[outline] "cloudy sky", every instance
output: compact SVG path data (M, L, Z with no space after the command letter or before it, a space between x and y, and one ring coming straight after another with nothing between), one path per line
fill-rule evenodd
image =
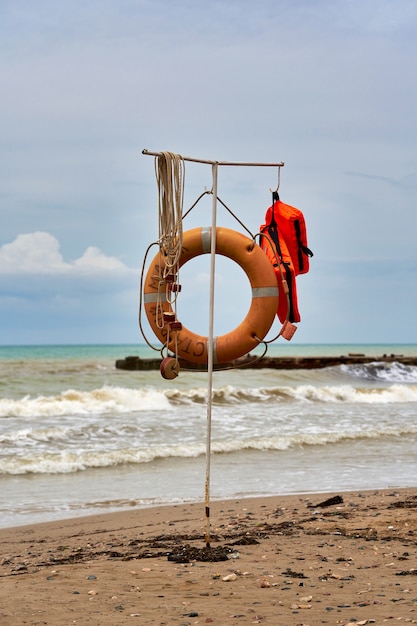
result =
M141 343L138 325L139 278L146 247L157 238L157 193L153 158L142 155L142 148L216 160L286 162L281 174L280 199L301 209L306 217L310 246L314 252L310 273L298 278L298 293L302 319L294 341L301 343L378 342L416 342L417 118L417 4L412 0L275 0L0 0L0 344L87 343ZM219 168L219 197L256 233L270 203L270 189L277 186L276 169ZM248 284L240 269L218 262L216 281L216 333L227 332L242 320L248 305ZM184 324L207 335L208 266L203 258L184 267ZM211 167L186 163L185 210L205 188L211 189ZM211 201L201 201L186 220L184 228L211 223ZM219 207L217 223L240 229L224 210Z

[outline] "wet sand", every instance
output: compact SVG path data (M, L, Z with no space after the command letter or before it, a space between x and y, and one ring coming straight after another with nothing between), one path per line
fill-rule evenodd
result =
M198 503L128 511L0 530L0 625L5 626L35 625L67 626L72 624L106 626L215 624L219 626L253 624L300 626L398 623L417 623L417 489L286 496L211 502L209 548L205 547L207 529L204 504Z

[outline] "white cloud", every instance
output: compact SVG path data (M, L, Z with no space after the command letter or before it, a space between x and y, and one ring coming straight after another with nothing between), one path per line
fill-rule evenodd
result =
M107 256L96 247L90 246L79 259L76 259L73 264L74 270L80 270L84 272L99 272L120 271L122 272L128 270L128 269L121 261L114 257Z
M18 235L14 241L3 245L0 249L0 274L39 273L61 273L69 270L69 265L64 262L59 251L59 243L57 239L48 233L42 232L36 232L34 233Z
M60 245L58 239L49 233L37 231L33 233L19 234L13 242L5 244L0 247L0 274L7 275L68 275L73 276L90 274L100 274L112 272L129 274L131 270L115 257L107 256L96 247L89 246L82 256L71 262L65 262L60 251Z

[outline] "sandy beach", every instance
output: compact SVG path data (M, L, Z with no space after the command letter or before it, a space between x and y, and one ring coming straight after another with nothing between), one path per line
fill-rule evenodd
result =
M1 626L91 624L103 626L216 624L331 625L401 623L417 623L417 489L376 491L288 496L211 502L209 548L205 540L207 527L204 504L200 503L143 509L0 530L0 557L1 591L0 620Z

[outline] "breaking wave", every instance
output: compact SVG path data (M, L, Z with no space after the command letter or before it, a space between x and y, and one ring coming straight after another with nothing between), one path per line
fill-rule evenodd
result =
M203 388L183 389L167 389L163 390L150 388L136 389L105 386L92 391L68 390L57 395L32 397L26 396L20 399L0 399L0 418L15 417L25 418L76 415L80 416L114 414L149 411L162 411L176 405L201 405L207 402L207 390ZM257 388L242 388L231 386L224 386L213 391L213 402L220 405L233 405L245 403L294 402L385 404L417 402L417 385L394 384L379 388L355 387L351 385L318 385L306 385Z
M68 390L57 395L51 396L39 396L35 398L26 396L19 400L11 399L0 399L0 417L29 417L79 415L95 415L113 413L124 413L137 411L160 410L169 407L169 400L163 392L148 388L138 389L104 386L102 388L91 391Z
M123 465L148 463L158 460L173 458L196 458L205 454L205 443L159 444L142 448L100 449L90 450L65 450L40 454L34 450L0 459L0 474L16 475L21 474L61 474L81 471L91 468L102 468ZM300 446L322 446L369 439L373 440L404 435L417 435L417 425L404 428L389 428L352 432L342 432L338 431L317 433L295 433L270 437L254 437L247 439L231 438L221 441L212 441L211 450L213 454L227 454L254 450L259 451L281 451Z
M375 361L375 362L363 364L340 365L341 371L347 373L353 377L370 381L381 381L395 383L417 383L417 367L404 364L396 361L392 362L383 362Z

